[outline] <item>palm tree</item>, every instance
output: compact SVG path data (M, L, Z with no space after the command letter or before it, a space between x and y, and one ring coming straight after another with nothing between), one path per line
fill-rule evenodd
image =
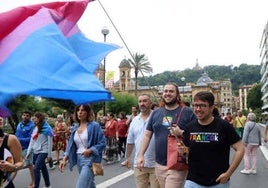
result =
M135 79L135 95L137 96L138 77L139 71L143 77L143 73L152 73L153 70L150 63L145 55L146 54L140 54L136 53L132 55L133 61L132 59L128 59L129 63L130 63L132 68L134 69Z

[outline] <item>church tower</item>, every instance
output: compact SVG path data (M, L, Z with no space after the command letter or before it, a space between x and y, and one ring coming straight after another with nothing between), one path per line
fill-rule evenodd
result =
M120 76L119 77L119 90L121 91L130 90L131 82L130 83L131 79L131 66L129 62L125 59L123 59L120 64L119 67Z
M202 70L202 67L199 66L198 58L196 59L196 63L195 67L192 68L192 70L199 71L197 70Z

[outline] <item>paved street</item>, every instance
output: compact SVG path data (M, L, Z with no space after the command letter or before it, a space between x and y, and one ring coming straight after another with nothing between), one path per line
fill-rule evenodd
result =
M258 153L257 175L244 175L239 172L243 167L243 163L241 163L239 167L231 179L231 188L267 188L268 182L267 183L268 177L268 163L264 157L263 153L260 150ZM133 176L133 172L123 167L118 163L111 165L107 165L106 166L104 162L105 174L103 177L96 177L97 187L100 188L108 187L111 188L115 187L120 188L135 188L134 178ZM76 178L79 175L75 167L73 172L70 172L67 168L62 174L57 170L59 169L49 170L50 176L53 188L71 188L75 187ZM17 188L27 188L29 181L29 175L28 170L20 170L18 174L14 181ZM41 185L40 187L44 186L43 180L41 180Z
M239 173L243 168L243 161L240 165L231 178L231 188L268 188L268 161L267 163L268 150L266 146L262 146L258 151L257 174L255 175L246 175ZM103 176L96 177L97 188L115 188L135 188L135 184L134 180L133 171L123 167L120 163L116 163L111 165L107 165L106 162L103 162L105 171L105 175ZM54 188L71 188L75 187L76 180L78 175L76 168L71 172L66 168L63 174L58 169L50 170L49 169L52 186ZM27 188L29 181L29 174L28 170L24 169L19 171L17 176L14 182L17 188ZM40 187L44 186L43 178L41 181ZM231 156L232 158L233 153L232 151Z

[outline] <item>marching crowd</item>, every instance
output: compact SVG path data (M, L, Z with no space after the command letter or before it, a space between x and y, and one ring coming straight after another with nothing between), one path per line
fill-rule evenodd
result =
M240 173L245 174L256 174L257 150L262 141L261 131L256 121L256 116L253 112L243 116L242 110L232 114L228 111L223 117L218 114L214 102L214 97L211 92L201 91L194 95L192 109L181 100L177 84L167 83L164 88L161 103L153 104L151 96L147 94L141 94L138 98L138 105L131 107L132 113L127 116L124 112L120 112L117 116L111 112L95 121L93 110L90 105L82 104L75 107L73 115L65 121L63 115L58 115L53 130L48 123L44 114L40 112L36 112L32 115L30 111L24 111L21 116L21 120L17 126L15 136L2 133L3 118L0 118L0 140L1 144L0 153L1 160L4 159L4 148L9 149L14 162L0 162L0 175L2 180L8 180L6 174L15 172L23 168L28 168L30 173L29 188L38 188L42 174L46 187L52 187L46 162L49 162L49 169L53 169L57 166L62 173L67 163L70 170L77 166L79 174L75 187L95 188L95 175L92 170L93 163L100 163L104 159L107 165L120 162L123 167L134 168L135 183L138 188L163 188L230 188L230 178L244 157L244 168ZM178 158L183 158L188 169L170 168L170 147L175 147ZM168 137L173 136L181 140L176 145L170 146ZM264 132L263 139L267 143L268 124ZM11 180L7 182L6 188L15 187ZM233 159L229 160L231 147L235 152ZM52 161L51 154L54 150L56 159ZM134 160L131 160L132 151L135 151ZM64 152L64 157L60 160L60 152ZM174 160L178 163L183 163L179 160Z

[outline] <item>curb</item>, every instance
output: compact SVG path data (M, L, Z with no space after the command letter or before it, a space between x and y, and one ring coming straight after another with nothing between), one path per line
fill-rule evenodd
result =
M267 146L263 145L262 146L261 144L260 149L264 156L267 162L268 162L268 150Z
M264 141L260 147L259 147L261 151L267 162L268 162L268 143L264 143ZM261 126L261 127L265 127L267 125L260 123L257 124Z

